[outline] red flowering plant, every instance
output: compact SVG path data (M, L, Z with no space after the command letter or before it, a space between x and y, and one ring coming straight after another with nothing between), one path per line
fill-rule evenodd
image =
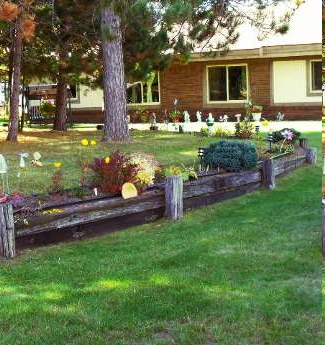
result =
M119 151L115 151L109 156L102 158L95 158L92 164L89 165L90 169L92 169L95 174L94 187L98 187L102 192L107 193L112 193L116 194L121 192L123 184L129 182L134 184L138 181L137 176L138 171L140 170L140 165L132 163L129 157Z

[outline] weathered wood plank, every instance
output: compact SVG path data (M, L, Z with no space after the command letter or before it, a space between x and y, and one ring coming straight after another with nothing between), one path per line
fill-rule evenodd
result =
M299 157L296 159L288 161L283 161L279 164L280 163L276 164L275 169L275 176L278 176L284 174L293 170L301 166L302 165L306 162L306 158L304 155L303 157Z
M164 196L164 191L151 191L139 196L135 199L124 199L120 197L113 197L101 200L95 201L88 201L81 204L78 204L62 207L63 208L55 207L60 210L60 212L51 214L37 214L37 215L28 217L28 224L27 226L23 223L18 223L16 226L17 230L22 229L36 225L45 224L52 221L58 220L65 217L70 215L74 218L81 214L85 214L89 212L102 210L104 212L108 209L118 209L118 210L122 207L137 205L141 205L142 202L151 202L151 200L155 201L157 198L163 200Z
M170 176L166 178L165 195L165 205L166 215L168 219L175 220L181 219L183 216L183 181L182 176Z
M307 149L308 147L308 139L306 138L299 138L299 146L304 149Z
M160 196L160 197L155 200L145 201L147 202L136 203L130 204L126 207L112 208L103 209L91 211L83 213L72 214L64 215L60 218L49 221L47 223L35 224L36 220L34 218L34 226L27 225L26 228L21 228L16 231L16 237L25 236L29 234L64 228L77 226L82 225L88 223L93 223L104 220L108 220L114 218L123 216L127 216L149 210L154 209L160 208L164 206L164 198Z
M7 259L15 257L15 240L14 223L12 207L9 203L0 204L0 256Z
M275 180L275 176L274 163L273 159L268 159L263 161L263 184L266 188L271 189L275 189L276 185Z
M306 159L307 163L312 165L313 166L317 166L317 148L310 148L306 150Z
M92 223L87 223L71 227L58 229L54 229L42 232L35 233L31 233L25 236L21 236L16 239L16 245L19 250L44 245L62 242L63 241L70 241L84 239L109 233L116 231L123 230L129 227L145 224L156 221L164 216L165 209L164 206L157 209L144 211L139 213L128 215L127 217L123 216L106 220L102 220Z
M191 209L208 205L226 200L252 192L257 189L261 187L261 182L255 182L236 188L228 189L227 191L223 190L223 191L218 190L204 195L199 195L190 197L184 199L184 210L188 211Z

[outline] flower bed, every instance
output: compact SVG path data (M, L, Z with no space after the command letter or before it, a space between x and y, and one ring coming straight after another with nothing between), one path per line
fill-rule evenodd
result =
M40 208L37 212L22 219L16 211L15 217L16 245L20 248L88 237L154 221L165 216L165 183L155 185L138 197L125 200L119 196L93 197L59 205L48 205L44 208ZM212 171L200 175L197 180L185 182L183 188L183 202L185 211L245 194L255 190L263 185L263 175L260 162L259 167L251 171L236 173L219 173ZM274 158L274 176L281 176L302 165L306 160L306 151L299 149L294 155L280 155Z

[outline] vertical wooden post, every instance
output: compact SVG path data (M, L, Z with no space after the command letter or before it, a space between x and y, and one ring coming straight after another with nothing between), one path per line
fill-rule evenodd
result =
M325 201L323 198L322 203L322 255L325 260Z
M276 186L275 179L274 162L272 158L271 159L267 159L263 161L262 171L263 175L263 183L265 187L272 190L275 189Z
M313 166L317 166L317 148L310 148L306 150L306 159L307 163L313 165Z
M14 223L12 205L8 203L0 204L0 256L7 259L15 257L16 253L15 252L15 244Z
M181 176L171 176L166 178L165 189L165 201L166 215L169 219L173 220L177 220L183 217L183 180Z
M306 138L299 138L299 146L304 149L307 149L308 147L308 139Z

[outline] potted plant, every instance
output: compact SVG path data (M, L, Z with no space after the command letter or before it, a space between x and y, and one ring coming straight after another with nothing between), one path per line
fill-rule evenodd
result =
M169 115L171 120L172 120L172 122L176 123L180 122L182 115L181 117L181 112L179 110L175 109L172 111L171 111Z
M263 108L261 105L253 105L251 111L252 117L254 122L255 121L260 121L261 119L262 112Z

